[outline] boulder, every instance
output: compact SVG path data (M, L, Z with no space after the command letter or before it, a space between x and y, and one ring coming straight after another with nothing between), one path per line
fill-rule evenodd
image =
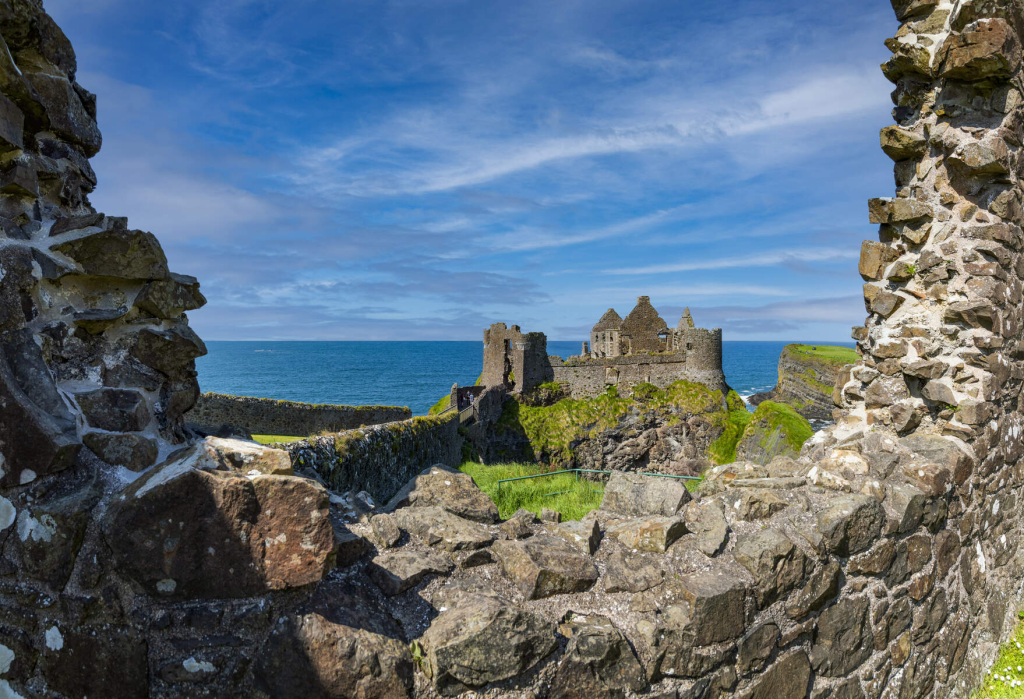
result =
M248 475L293 475L291 457L287 451L262 445L252 441L228 438L206 437L192 448L196 456L196 467L206 470L232 471Z
M787 537L773 529L765 529L753 533L737 535L733 554L736 560L752 574L757 582L754 592L759 606L763 609L790 591L803 583L807 558Z
M400 551L389 551L373 559L367 569L367 573L372 581L378 586L385 595L390 597L400 594L413 587L430 575L435 574L447 574L454 568L454 564L447 556L431 551L398 550Z
M407 484L389 502L386 509L391 510L406 507L439 507L459 517L477 522L488 523L498 522L499 516L497 507L488 495L479 489L470 476L449 467L438 464L426 469Z
M135 298L134 305L144 311L158 318L171 320L180 317L183 312L200 308L206 303L206 299L199 291L198 281L191 284L182 283L179 279L188 279L172 273L170 278L157 280L147 283Z
M376 540L380 547L386 549L395 546L401 538L401 530L392 514L382 513L371 517L370 524Z
M780 636L779 628L775 623L767 622L757 626L747 633L738 643L737 664L737 669L742 675L762 671L773 653Z
M540 534L522 541L498 541L492 547L491 552L497 559L507 577L515 583L526 599L539 599L561 594L588 591L598 579L598 571L589 556L581 552L562 538L546 534Z
M522 539L533 535L533 530L531 526L534 522L536 518L535 514L531 511L520 508L507 520L498 527L505 539Z
M75 398L84 415L89 426L112 432L136 432L144 429L151 418L144 399L138 391L124 389L102 388L95 390L76 394Z
M178 326L169 330L161 331L146 329L139 332L136 342L130 353L143 364L149 367L168 375L176 373L193 365L195 358L206 355L207 349L201 339L187 326Z
M650 516L662 516L669 517L675 514L692 498L680 480L675 479L646 476L623 472L613 472L606 485L600 510L621 515L641 517Z
M67 256L79 265L85 274L133 280L153 280L164 279L169 276L166 258L158 241L151 233L135 230L109 229L54 245L53 250Z
M411 507L400 509L394 512L394 517L399 526L413 534L429 545L438 547L451 552L456 551L478 549L488 546L494 541L494 536L481 524L454 515L439 507Z
M681 517L663 517L653 516L640 519L622 520L614 520L608 523L605 530L606 535L616 539L628 547L637 550L663 553L677 540L687 532Z
M737 699L803 699L808 696L808 687L811 675L811 667L805 652L798 649L783 656L747 688L736 695Z
M701 677L709 674L725 663L731 663L736 657L736 647L734 643L710 645L700 643L698 639L701 633L701 628L686 605L672 605L667 607L656 624L643 620L637 624L637 630L642 634L651 656L652 661L648 668L648 675L653 682L665 676L676 677Z
M827 677L840 677L857 669L873 653L873 639L868 616L869 603L865 597L852 597L843 599L824 610L818 618L817 631L814 645L811 650L811 663L818 674Z
M798 620L810 613L819 610L839 593L841 570L837 562L831 560L820 568L816 569L809 577L806 584L790 601L786 608L786 614L794 620Z
M255 659L252 672L256 688L275 699L300 696L312 699L403 699L411 695L414 673L414 661L395 624L361 588L351 585L337 590L332 584L326 592L314 599L310 608L283 618L276 624Z
M98 627L59 626L55 624L47 628L45 634L46 644L39 657L39 670L50 690L71 697L107 697L111 699L143 699L150 696L149 677L148 646L145 634L134 628L106 625Z
M454 696L473 688L493 682L520 676L558 647L555 625L540 615L483 595L466 595L460 604L438 615L419 641L425 650L424 665L435 689L441 696ZM514 546L520 542L498 542Z
M863 551L870 547L880 534L885 520L885 514L879 501L870 495L852 494L832 499L828 506L817 515L817 528L824 540L824 544L828 550L844 557Z
M156 597L184 598L241 597L310 584L321 579L335 564L335 544L326 489L313 481L295 477L268 475L246 476L230 471L202 470L199 452L191 450L154 468L115 496L101 523L116 569Z
M333 552L336 567L343 568L354 564L373 549L372 544L364 537L354 532L346 525L332 517L331 521L334 538L334 548Z
M590 555L594 554L597 550L602 536L600 527L596 519L588 519L584 520L577 520L545 525L545 531L550 534L561 537L581 551Z
M604 582L604 590L609 593L623 592L638 593L658 586L666 579L666 570L649 562L641 556L627 554L620 550L616 550L607 558Z
M689 506L684 510L684 523L687 530L693 534L693 547L709 556L715 556L724 545L729 532L729 526L720 504L713 500L704 499ZM692 537L685 537L684 541L688 540Z
M683 609L688 624L692 625L694 643L701 646L735 639L745 631L744 610L745 589L742 583L727 571L712 568L681 576L677 580L683 603Z
M1003 18L984 18L970 25L960 34L951 34L942 48L940 73L941 77L960 80L1007 79L1013 75L1020 63L1020 44L1012 27Z
M627 639L608 618L601 616L578 616L562 626L562 631L569 639L564 657L552 681L549 696L553 699L594 699L599 696L611 699L625 699L627 690L639 693L646 685L644 672Z

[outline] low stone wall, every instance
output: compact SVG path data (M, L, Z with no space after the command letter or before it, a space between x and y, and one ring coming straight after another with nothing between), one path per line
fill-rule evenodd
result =
M203 393L195 405L186 415L186 420L206 428L214 429L225 424L246 428L252 434L299 436L315 435L324 432L338 432L366 426L405 420L411 417L411 410L407 407L385 406L353 406L305 403L252 397L236 396L213 393Z
M282 445L290 454L294 469L312 467L333 491L341 492L366 490L380 504L386 503L402 486L428 466L439 464L458 466L461 462L462 439L458 433L459 416L453 412L442 416L416 417L408 420L352 430L329 436L315 437Z
M605 359L574 361L562 363L552 362L555 381L564 384L572 398L591 397L600 394L609 386L617 386L621 395L627 395L634 385L647 382L662 389L681 379L704 384L716 390L728 390L722 370L696 369L688 365L684 355L635 355Z

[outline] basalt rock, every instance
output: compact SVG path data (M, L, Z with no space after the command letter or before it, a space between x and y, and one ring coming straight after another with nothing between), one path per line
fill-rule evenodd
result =
M538 535L522 541L498 541L492 547L492 553L500 563L503 571L517 586L527 600L538 599L561 594L579 592L589 589L598 578L598 571L589 557L561 538L549 535Z

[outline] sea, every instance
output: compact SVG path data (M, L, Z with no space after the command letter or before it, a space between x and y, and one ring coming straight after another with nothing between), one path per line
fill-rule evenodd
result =
M472 341L347 342L283 341L211 341L207 342L208 354L196 360L200 386L203 391L315 403L354 405L376 404L409 406L415 415L424 415L454 384L472 385L481 373L483 343ZM729 385L744 397L771 389L777 381L777 365L781 350L788 342L724 341L723 346L723 366ZM566 358L580 352L580 341L548 341L548 353ZM853 347L854 343L800 342L807 344L827 344Z

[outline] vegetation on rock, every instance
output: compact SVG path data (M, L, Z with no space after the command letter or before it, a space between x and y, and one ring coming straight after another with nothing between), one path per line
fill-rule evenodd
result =
M764 401L757 408L744 427L743 434L736 447L736 458L764 464L779 455L794 456L798 455L804 442L813 435L813 429L808 421L791 406L773 401Z
M1024 695L1024 620L1016 628L1013 635L1000 649L1000 653L996 662L983 679L982 684L972 696L972 699L1014 699Z

